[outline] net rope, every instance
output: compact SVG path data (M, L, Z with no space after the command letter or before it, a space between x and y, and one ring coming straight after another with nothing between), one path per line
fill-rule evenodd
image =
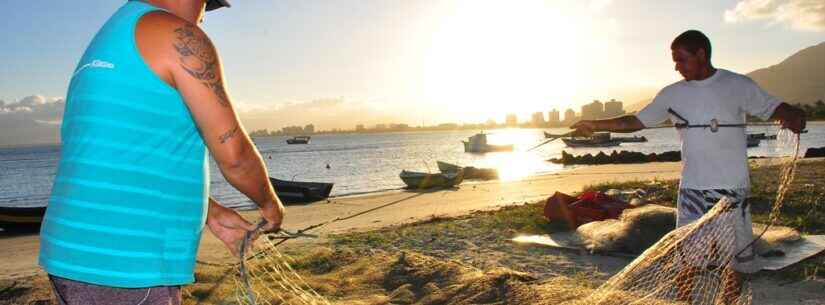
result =
M728 197L724 197L699 220L670 232L588 296L564 303L568 305L688 304L695 305L727 304L747 305L752 303L752 294L748 283L740 279L734 269L734 259L763 235L778 220L785 196L793 179L799 157L799 135L786 135L795 152L782 167L777 193L769 217L769 223L760 234L743 249L737 248L735 241L735 226L741 210L735 209L734 205Z

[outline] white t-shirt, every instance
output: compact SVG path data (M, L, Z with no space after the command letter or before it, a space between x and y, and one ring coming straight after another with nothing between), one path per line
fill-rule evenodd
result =
M650 104L637 113L636 117L646 126L654 126L662 123L669 118L675 123L685 123L669 114L667 109L672 109L692 125L700 125L711 124L711 120L716 119L719 124L745 124L746 113L767 120L782 101L770 95L763 90L749 77L722 69L718 69L711 77L698 81L680 81L663 88ZM720 127L716 133L707 128L689 128L679 129L683 163L681 188L698 189L724 189L749 188L750 184L747 160L746 136L744 128L730 127Z

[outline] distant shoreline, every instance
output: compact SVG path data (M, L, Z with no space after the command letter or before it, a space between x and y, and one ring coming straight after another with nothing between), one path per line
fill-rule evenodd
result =
M506 129L527 129L544 130L558 128L565 128L569 126L563 126L561 127L497 127L488 129L482 128L464 128L454 129L432 130L402 130L386 131L364 132L349 131L345 132L315 132L317 133L307 134L311 136L322 135L355 135L378 134L391 134L395 133L400 134L426 132L445 132L468 131L478 131L482 130L487 131ZM0 149L23 148L28 148L48 146L59 146L61 143L33 143L31 144L8 145L0 144ZM281 137L286 138L302 134L291 134L287 135L263 136L250 136L250 138L277 138ZM750 124L748 126L769 126L774 123L759 122ZM810 124L825 124L825 120L813 120L807 122Z

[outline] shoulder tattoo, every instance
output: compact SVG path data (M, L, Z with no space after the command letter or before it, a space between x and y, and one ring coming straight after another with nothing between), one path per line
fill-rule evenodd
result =
M181 67L189 74L200 81L216 95L220 104L225 107L229 106L228 98L224 88L221 76L217 73L218 59L207 37L201 33L191 24L187 24L182 27L175 29L176 37L174 46L179 55Z

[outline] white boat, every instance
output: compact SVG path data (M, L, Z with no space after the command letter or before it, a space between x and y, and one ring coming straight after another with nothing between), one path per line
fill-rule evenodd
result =
M487 136L483 132L472 136L468 138L468 141L462 141L464 148L465 152L478 153L494 152L513 151L513 145L492 145L487 143Z

